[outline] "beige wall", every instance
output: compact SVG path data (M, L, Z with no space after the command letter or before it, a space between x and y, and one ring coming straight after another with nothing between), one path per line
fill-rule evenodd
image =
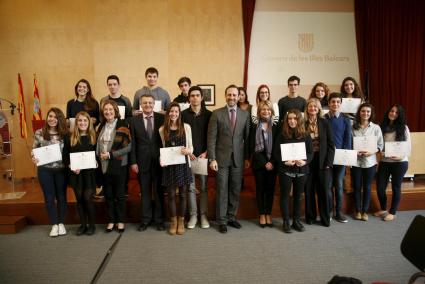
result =
M105 79L110 74L116 74L121 78L122 93L133 99L134 92L144 84L144 70L151 65L157 67L160 73L159 84L168 90L172 98L178 94L177 79L184 75L189 76L195 84L199 83L216 84L216 106L222 106L224 102L224 88L231 83L241 84L243 75L243 42L241 4L241 0L146 0L142 1L130 0L125 1L99 0L54 1L48 0L0 0L0 96L17 102L17 72L21 73L26 101L28 126L31 126L32 106L32 74L37 73L43 116L50 106L58 106L65 110L66 101L74 96L74 85L81 77L90 80L96 99L99 99L107 93ZM14 147L16 178L35 175L27 152L33 142L31 137L26 141L18 137L18 131L15 131ZM14 125L18 126L16 114Z

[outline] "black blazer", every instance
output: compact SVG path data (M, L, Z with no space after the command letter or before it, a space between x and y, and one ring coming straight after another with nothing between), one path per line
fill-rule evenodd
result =
M331 126L327 120L323 118L318 118L317 122L319 135L320 144L319 155L319 165L320 169L326 169L326 167L332 167L335 153L335 147L334 143L332 130Z
M278 133L280 128L278 124L277 123L273 123L272 128L272 141L273 139L271 154L272 152L272 154L269 160L268 158L265 151L258 153L255 152L255 142L256 132L258 125L258 121L255 122L257 123L252 122L250 127L249 144L250 153L252 158L252 168L255 172L255 170L265 169L265 164L269 162L271 162L275 168L275 161L273 158L273 153L274 143L279 133Z
M132 141L131 145L132 147L129 158L129 165L137 164L140 172L146 172L150 171L154 167L159 166L159 159L160 153L159 149L163 146L161 140L159 133L159 129L164 123L164 115L155 112L153 116L154 120L154 125L153 134L151 139L149 139L147 132L145 128L143 115L131 117L130 122L130 129L131 133Z

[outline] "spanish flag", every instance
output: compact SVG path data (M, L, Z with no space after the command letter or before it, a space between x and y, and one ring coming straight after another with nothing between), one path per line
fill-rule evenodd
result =
M27 128L26 119L25 104L23 92L22 82L19 72L18 75L18 83L19 87L18 102L19 120L20 130L21 134L20 132L21 137L26 139L27 137Z

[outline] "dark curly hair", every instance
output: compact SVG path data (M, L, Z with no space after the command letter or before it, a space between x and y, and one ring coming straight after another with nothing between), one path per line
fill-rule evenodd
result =
M406 116L404 108L401 105L397 104L393 104L385 113L381 124L380 125L383 134L390 132L396 132L396 141L405 141L406 139L405 131L406 127ZM394 106L395 108L396 106L398 115L396 119L391 123L391 121L388 116Z

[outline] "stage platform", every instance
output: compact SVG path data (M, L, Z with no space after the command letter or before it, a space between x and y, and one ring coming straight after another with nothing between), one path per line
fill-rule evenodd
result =
M25 216L27 220L28 224L49 224L48 218L44 203L43 195L36 178L24 179L15 182L15 191L26 193L21 199L3 200L0 201L0 216ZM425 209L425 175L421 175L415 177L412 181L406 178L402 186L402 196L399 210L412 210ZM238 218L243 219L253 219L257 218L257 214L254 179L250 170L246 170L244 177L244 187L241 193ZM138 182L132 178L129 183L129 194L127 200L127 222L136 223L140 221L140 199ZM68 209L65 223L79 223L75 198L71 188L68 188L67 194L68 198ZM215 176L210 176L208 181L209 195L209 217L214 220L215 212ZM349 177L346 177L346 184L345 188L349 190L344 193L344 200L343 211L348 215L352 214L353 208L353 196L349 181ZM105 204L103 199L95 199L96 209L97 223L106 223L106 218ZM280 218L279 197L279 190L277 185L275 193L275 197L273 209L273 215ZM372 189L372 200L370 208L370 212L374 212L377 210L378 202L376 194L376 185L374 181ZM391 183L388 187L389 199L389 203L391 200ZM0 193L5 193L1 189Z

